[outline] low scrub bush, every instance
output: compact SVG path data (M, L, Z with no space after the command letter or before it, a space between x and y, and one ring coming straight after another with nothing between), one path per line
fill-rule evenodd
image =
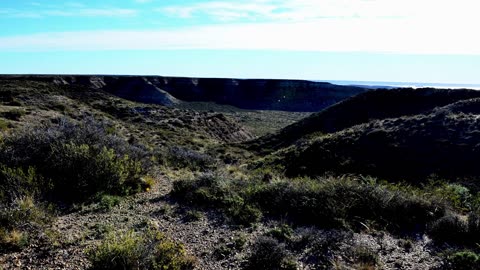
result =
M472 211L466 218L451 214L445 216L434 222L431 227L429 233L433 240L440 243L452 243L454 244L472 247L478 247L480 243L480 213L478 211Z
M213 207L220 208L230 220L237 224L246 225L253 223L259 220L261 216L261 211L253 204L248 201L245 191L240 187L234 186L232 181L220 175L210 174L206 174L195 180L182 180L174 182L173 189L171 194L175 197L182 200L190 205L204 207Z
M432 199L428 199L416 194L412 194L380 184L367 182L362 182L346 177L337 178L282 180L272 182L236 180L220 175L205 175L196 180L183 180L174 183L172 195L192 205L217 207L223 209L228 216L232 207L240 207L260 210L263 214L290 219L294 223L312 224L327 227L356 227L360 222L364 223L370 221L393 232L423 231L429 223L443 216L446 209L443 204ZM253 213L248 213L244 216L254 217Z
M19 175L15 177L6 177L7 186L17 186L21 189L29 189L35 186L41 189L43 197L50 200L70 203L89 199L99 193L115 195L122 195L134 193L142 189L144 184L141 177L148 166L148 151L140 145L132 145L108 131L108 125L87 118L83 123L76 124L61 118L57 124L25 128L5 137L0 148L0 164L13 168L22 168L12 171L0 168L0 181L2 181L1 174L8 175ZM32 176L30 168L34 168L34 172L41 177L31 181ZM28 178L25 182L18 179ZM43 182L38 179L48 179Z
M247 270L255 270L259 269L272 270L293 270L297 269L296 263L293 260L291 255L286 248L285 244L279 243L276 239L269 237L260 237L254 245L253 248L252 253L248 259L247 264L245 268Z
M215 167L216 163L215 159L210 156L206 154L200 153L186 148L180 147L170 147L164 152L162 152L162 156L160 158L163 162L167 166L175 169L188 168L194 171L204 171Z
M37 174L35 169L32 166L25 170L21 168L11 168L4 165L0 165L0 202L6 204L14 202L18 198L20 198L29 195L36 195L40 192L44 190L48 189L48 183L44 181L42 177Z
M87 254L92 266L90 269L95 270L108 270L110 269L115 270L119 269L126 270L142 269L155 270L182 270L193 269L195 264L195 260L187 255L185 250L182 244L176 243L168 239L163 234L151 230L142 233L130 231L126 233L110 233L98 247L88 250Z
M17 198L10 203L1 204L0 209L0 250L6 251L13 250L17 250L27 246L29 239L29 235L38 233L42 228L43 226L51 221L52 217L49 211L42 205L34 201L33 197L26 196Z
M293 233L293 229L287 224L281 224L281 225L274 228L266 234L278 240L279 241L284 242L290 240L291 237Z
M430 229L429 234L435 241L440 242L461 243L467 241L468 230L467 223L458 216L450 214L439 219L433 223Z
M451 270L480 270L480 255L475 253L471 251L460 251L448 256L447 261L447 266L444 268Z
M20 231L15 229L11 230L7 230L3 229L0 228L0 246L2 251L20 250L27 246L29 241L28 234L25 232Z

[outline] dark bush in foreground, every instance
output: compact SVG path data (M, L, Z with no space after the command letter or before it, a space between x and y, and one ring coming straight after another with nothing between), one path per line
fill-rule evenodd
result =
M454 215L446 215L433 223L430 230L429 234L435 241L439 242L460 243L468 241L467 237L467 233L468 229L466 222L459 217Z
M137 269L156 270L186 270L194 268L195 262L193 258L188 256L182 244L173 242L160 233L150 230L143 233L130 232L121 234L114 233L107 236L99 246L86 252L92 265L90 269L95 270L133 270Z
M61 119L58 124L25 128L5 137L0 153L0 163L26 171L33 167L43 180L47 178L48 182L33 181L21 183L13 177L9 177L7 186L17 186L21 189L30 188L33 184L41 190L42 196L50 200L68 202L82 201L100 193L119 195L129 194L138 191L142 185L141 177L147 165L144 161L148 155L147 151L140 146L131 145L126 141L111 133L105 124L96 122L90 118L81 123L77 124ZM23 177L22 172L18 171L19 178Z
M355 227L362 223L371 223L391 231L400 232L423 231L429 223L443 216L445 212L445 206L437 201L396 189L377 183L365 183L345 177L339 178L285 180L271 183L256 181L233 180L220 175L206 175L197 180L188 180L175 182L172 195L192 205L216 207L224 210L228 216L229 211L225 211L234 207L242 209L257 209L268 215L289 218L293 223L313 224L328 227Z
M477 211L473 211L465 218L460 217L455 215L447 215L433 223L430 229L429 233L433 240L439 243L450 243L467 246L476 247L480 244L480 216L477 209Z

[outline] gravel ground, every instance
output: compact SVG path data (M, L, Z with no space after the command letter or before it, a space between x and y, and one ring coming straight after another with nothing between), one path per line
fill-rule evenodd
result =
M172 239L184 243L188 253L198 258L197 269L240 269L251 252L251 247L257 237L265 233L279 223L275 221L269 221L257 224L251 228L241 228L227 224L216 211L200 212L198 221L187 221L188 209L170 200L167 195L171 188L171 182L160 176L161 181L152 191L136 195L125 199L117 206L107 211L99 210L97 205L86 206L77 211L59 216L52 225L45 229L45 233L32 240L32 244L24 251L0 255L0 264L5 269L88 269L89 263L84 252L99 242L105 232L116 230L129 230L133 228L141 228L150 225L156 227ZM333 230L323 230L307 227L299 227L294 230L294 241L305 239L315 242L326 240L336 242L328 261L331 266L335 264L342 269L355 269L359 266L350 258L353 248L364 248L377 255L379 263L378 269L432 269L440 265L440 259L432 254L429 247L430 242L427 238L405 241L384 233L344 233ZM310 243L307 242L302 250L293 252L293 256L299 261L298 269L325 269L318 267L309 252ZM245 248L225 257L217 254L216 250L222 246L231 246L237 236L242 236L246 241Z

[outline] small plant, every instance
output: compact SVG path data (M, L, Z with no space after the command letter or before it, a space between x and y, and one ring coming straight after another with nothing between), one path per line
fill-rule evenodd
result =
M234 252L243 250L244 247L247 241L247 240L244 234L238 234L229 242L220 244L214 251L212 256L218 260L220 260L226 258L233 254Z
M4 131L11 127L11 124L5 120L4 119L0 119L0 131Z
M268 235L282 242L289 241L293 233L293 229L287 224L281 224L281 225L270 230L267 234Z
M87 250L87 254L92 266L90 270L100 270L119 269L132 270L136 269L161 270L167 269L176 270L184 270L193 269L195 263L194 259L188 256L183 246L168 239L162 234L151 229L143 233L131 231L124 233L115 232L108 235L99 246L93 249Z
M480 268L480 255L475 253L471 251L460 251L462 252L457 252L449 256L448 255L447 262L448 264L447 269L456 270L479 270Z
M365 269L363 270L372 269L376 269L376 267L379 263L379 258L378 254L377 254L371 250L365 247L356 247L353 251L353 257L355 261L358 266L358 269Z
M236 235L233 240L234 246L237 250L242 250L246 244L248 240L247 239L246 235L242 233L240 233Z
M0 228L0 247L5 250L20 250L27 246L29 241L28 234L24 232L14 229L9 231L1 230Z
M254 270L258 269L273 270L282 269L287 270L296 269L296 264L293 260L290 254L286 249L285 245L280 243L276 239L269 237L260 237L254 245L252 253L248 259L246 267L247 270Z
M203 215L200 211L192 210L190 210L186 212L183 218L184 221L189 222L193 222L198 221L202 219Z
M118 196L108 195L103 195L100 197L99 204L99 208L103 210L107 211L120 204L122 198Z

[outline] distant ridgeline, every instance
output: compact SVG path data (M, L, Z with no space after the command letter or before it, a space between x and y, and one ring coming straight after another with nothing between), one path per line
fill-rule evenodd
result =
M342 86L329 83L299 80L242 79L187 78L179 77L144 76L112 76L90 75L2 75L0 79L32 80L37 81L50 82L60 85L71 85L86 86L90 88L103 90L124 98L140 102L171 105L184 101L209 102L231 105L245 109L300 111L312 112L321 110L333 104L355 95L370 90L365 88L353 86Z

